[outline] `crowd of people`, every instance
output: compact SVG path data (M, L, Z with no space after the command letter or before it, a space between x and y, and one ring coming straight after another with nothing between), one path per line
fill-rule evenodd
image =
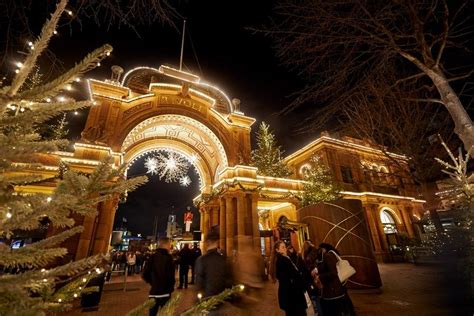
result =
M112 253L112 257L111 268L112 271L127 271L127 275L131 275L142 272L144 266L151 254L150 250L146 252L134 251L117 251Z
M287 247L283 241L280 240L275 243L270 270L271 277L274 282L278 281L278 297L280 308L288 315L306 315L307 308L311 306L315 315L346 316L351 316L355 315L354 307L348 294L346 286L339 279L337 268L338 257L339 253L332 245L325 243L321 243L318 248L309 241L304 242L303 249L299 255L294 251L293 247Z
M188 285L195 283L195 289L202 300L220 293L225 289L237 284L245 284L247 293L256 294L263 288L265 279L265 267L263 257L253 248L251 240L241 242L239 251L227 256L219 249L219 234L211 231L206 237L206 253L202 254L196 242L192 248L187 243L179 250L172 251L170 238L161 237L158 242L158 249L153 253L144 253L143 279L152 286L148 295L155 300L155 304L150 310L150 315L156 316L160 307L164 306L175 289L186 289ZM274 282L278 282L278 297L279 307L289 316L307 315L308 310L314 315L335 316L351 316L355 315L354 309L345 284L341 283L338 276L337 263L339 259L338 252L332 245L323 243L317 247L309 241L305 242L299 254L290 244L287 248L285 241L279 240L275 242L268 269L269 278ZM211 311L209 315L219 315L219 309ZM179 284L176 288L176 271L179 276ZM191 268L191 279L188 283L188 275ZM139 260L135 259L135 267Z

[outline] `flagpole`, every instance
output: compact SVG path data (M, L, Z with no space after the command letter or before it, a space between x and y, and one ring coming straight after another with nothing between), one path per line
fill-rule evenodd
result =
M179 66L179 68L180 72L182 70L183 56L184 48L185 30L186 24L186 20L184 20L183 25L182 39L181 46L180 61Z

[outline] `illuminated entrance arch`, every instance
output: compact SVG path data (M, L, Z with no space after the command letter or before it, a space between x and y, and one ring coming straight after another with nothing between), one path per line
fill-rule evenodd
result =
M224 168L228 167L228 160L226 152L218 137L207 127L197 120L181 115L168 115L155 116L147 119L134 127L127 135L122 145L121 150L124 154L124 161L130 163L147 152L155 150L173 150L185 156L191 161L198 171L202 184L200 188L202 192L210 191L213 183L217 181L217 176Z
M75 158L96 161L103 156L113 154L116 158L116 162L132 164L138 158L150 152L159 151L175 152L185 156L195 167L201 181L200 194L195 200L201 214L201 231L205 234L214 226L219 226L221 238L221 248L230 252L236 247L237 236L251 236L258 241L259 237L257 207L258 195L256 189L263 181L256 178L256 168L247 167L250 161L250 131L255 119L246 116L240 111L238 99L233 101L220 89L208 83L202 82L198 76L165 66L159 68L139 67L127 72L122 81L110 81L88 80L90 95L95 105L91 107L80 144L76 144ZM99 206L99 222L91 224L101 228L81 236L76 257L80 258L94 253L103 252L107 249L118 200ZM235 188L237 181L240 186Z

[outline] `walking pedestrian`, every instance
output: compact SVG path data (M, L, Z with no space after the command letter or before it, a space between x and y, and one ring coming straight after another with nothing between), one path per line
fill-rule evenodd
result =
M120 270L124 271L124 275L125 273L126 268L127 270L127 257L125 252L121 252L120 255L119 259L120 261Z
M136 257L135 252L131 251L132 252L128 252L127 256L128 274L129 275L133 275L135 270L136 261Z
M183 289L184 285L184 288L188 288L188 278L189 268L191 264L192 260L193 253L192 252L189 248L189 244L184 244L183 250L182 248L178 254L179 258L179 285L178 289Z
M188 284L194 284L195 280L195 267L196 261L202 254L202 252L200 248L199 247L197 242L195 242L192 249L192 253L191 270L191 282Z
M307 307L305 295L304 294L305 290L302 278L296 266L288 256L286 246L283 240L279 240L275 244L273 249L270 270L270 274L273 282L278 281L279 285L278 290L278 299L280 308L285 312L286 316L305 316Z
M206 237L206 241L207 252L196 260L196 287L199 293L203 295L203 299L220 293L227 288L231 288L233 284L233 279L231 266L226 257L221 254L218 250L219 234L215 232L210 232Z
M151 255L145 266L143 273L143 279L152 286L149 293L149 297L155 299L155 305L150 309L149 314L151 316L156 316L160 307L164 306L170 298L175 286L175 272L173 258L170 253L171 243L169 237L161 237L158 242L158 248L155 253Z
M144 255L139 251L137 251L136 254L136 268L135 272L137 273L141 273L143 266L144 259Z

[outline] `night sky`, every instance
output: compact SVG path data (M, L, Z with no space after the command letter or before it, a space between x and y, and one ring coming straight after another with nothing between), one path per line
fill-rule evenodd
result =
M294 135L292 131L303 113L295 113L282 117L276 113L290 103L290 95L303 86L296 76L280 65L271 46L271 40L259 34L254 34L246 28L260 26L269 21L273 4L272 1L182 1L178 8L179 13L187 19L187 25L184 60L184 69L199 75L206 81L214 84L225 91L232 98L240 98L241 108L246 114L257 119L253 131L255 132L259 123L263 120L270 123L284 149L290 153L312 140L312 135ZM78 61L90 51L106 43L111 44L114 48L112 55L102 62L102 66L88 73L87 77L102 79L110 77L110 66L119 64L126 71L131 68L144 65L158 67L162 64L167 64L177 67L179 60L182 22L178 20L175 28L158 23L151 26L138 27L137 32L125 27L108 29L90 22L83 18L81 25L77 23L59 28L59 36L52 41L50 47L67 68ZM182 222L182 214L187 205L192 205L192 198L198 194L197 180L185 189L176 184L167 184L153 177L148 184L129 194L127 204L121 204L116 214L116 226L120 226L123 217L127 218L127 227L135 234L140 233L144 236L150 235L153 229L154 216L159 216L159 231L165 231L167 217L173 208L179 222ZM70 135L72 139L78 139L87 118L87 110L83 110L77 117L69 113L71 130ZM142 160L138 160L129 171L129 175L137 175L145 173ZM79 94L86 90L85 85L76 85ZM34 20L40 26L41 15L35 15ZM199 217L195 210L195 218Z

